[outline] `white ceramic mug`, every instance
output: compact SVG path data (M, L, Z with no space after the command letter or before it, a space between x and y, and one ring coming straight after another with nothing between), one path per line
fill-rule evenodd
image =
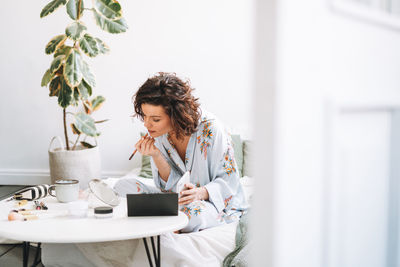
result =
M59 180L55 181L55 184L50 186L48 190L49 194L52 196L56 197L58 201L63 202L69 202L73 201L78 200L79 192L79 182L78 180L66 179L61 179L63 180Z

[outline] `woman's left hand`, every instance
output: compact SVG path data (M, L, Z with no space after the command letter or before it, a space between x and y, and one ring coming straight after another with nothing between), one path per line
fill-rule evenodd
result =
M195 185L191 183L185 184L186 189L181 192L180 195L179 201L179 205L185 205L197 200L207 200L209 196L208 193L207 189L204 187L195 187Z

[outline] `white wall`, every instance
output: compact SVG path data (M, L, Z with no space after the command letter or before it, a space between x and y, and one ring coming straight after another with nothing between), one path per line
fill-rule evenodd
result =
M276 94L275 108L276 116L272 119L267 118L264 123L275 128L275 135L271 135L271 130L268 126L263 126L265 137L269 138L259 150L256 157L265 157L265 149L274 149L273 179L269 178L270 170L258 182L258 207L265 205L265 212L256 211L258 221L265 220L268 227L255 229L259 247L273 237L272 256L273 266L308 266L327 266L326 235L325 221L326 193L327 166L326 159L329 152L326 145L328 132L325 108L326 100L353 103L399 103L400 95L400 49L400 33L395 31L333 12L328 5L328 1L320 0L292 1L288 0L272 1L277 4L276 15L277 29L266 31L258 30L257 35L265 34L275 37L277 45L276 76L269 76L265 88L256 87L256 97L260 98L264 96ZM270 107L259 102L259 108L265 112L270 112ZM256 258L260 264L265 260L265 254L258 253ZM271 10L264 9L261 15L265 17L271 14ZM257 165L260 169L255 173L260 174L264 169L264 165ZM268 148L265 144L275 144ZM260 138L255 139L260 142Z
M150 76L159 71L176 72L180 77L189 78L203 107L214 113L234 132L240 132L248 138L251 136L251 105L253 26L253 1L238 0L232 1L194 1L174 0L128 1L120 1L126 19L130 28L125 34L113 35L101 31L93 22L90 14L86 13L82 19L87 25L90 33L103 39L111 48L111 54L99 56L89 62L97 80L97 87L94 92L106 97L106 102L95 118L111 120L100 127L102 134L99 139L101 152L103 173L107 175L120 175L138 165L141 157L135 157L132 163L127 160L138 137L138 133L142 126L139 122L133 123L130 117L133 113L131 97L140 85ZM41 10L49 1L33 1L24 0L5 2L0 10L1 27L0 62L1 95L0 100L0 183L18 183L23 178L48 177L48 160L47 149L52 136L63 135L62 120L62 109L58 106L55 98L48 98L48 89L40 87L41 77L51 62L51 56L45 55L44 47L53 36L63 33L70 20L63 8L43 19L38 18Z

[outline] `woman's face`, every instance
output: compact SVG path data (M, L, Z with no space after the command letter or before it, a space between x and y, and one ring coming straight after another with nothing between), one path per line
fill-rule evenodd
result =
M160 105L142 104L141 106L143 113L144 126L146 127L148 131L150 136L154 138L166 134L172 130L172 126L170 118L166 113L164 107Z

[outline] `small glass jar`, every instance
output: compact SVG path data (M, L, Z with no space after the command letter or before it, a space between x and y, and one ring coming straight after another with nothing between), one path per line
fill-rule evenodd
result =
M82 218L87 216L88 208L88 204L87 202L82 200L78 200L78 201L69 202L68 205L69 215L72 217L78 218Z
M113 217L113 209L112 207L104 206L100 206L102 207L98 207L94 208L94 216L97 218L109 218Z

